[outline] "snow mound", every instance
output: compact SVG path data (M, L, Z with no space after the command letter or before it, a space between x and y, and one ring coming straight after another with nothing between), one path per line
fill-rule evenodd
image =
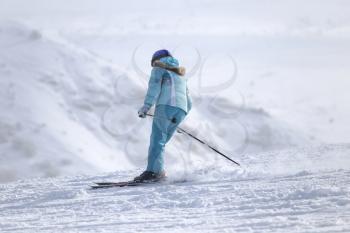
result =
M131 76L120 68L70 43L56 35L46 35L39 30L14 22L1 22L0 27L0 45L2 52L0 59L0 106L2 110L0 114L0 182L32 177L46 177L102 171L128 170L145 167L150 129L150 120L146 121L139 119L135 113L141 103L145 90L145 85L136 77ZM194 95L195 107L182 127L232 156L239 161L243 152L258 152L301 145L307 140L297 132L295 132L262 110L234 106L229 100ZM178 168L192 168L221 160L206 148L183 135L177 135L167 149L166 161L168 169L174 171ZM218 112L223 109L231 112Z
M116 146L112 147L113 142L100 127L100 114L110 104L113 97L112 80L116 72L112 66L107 66L91 55L59 40L55 40L45 36L41 32L16 23L1 23L0 28L0 45L3 49L0 61L0 80L1 94L0 105L2 110L0 116L0 149L1 157L0 180L4 181L27 177L40 176L46 177L83 172L131 168L131 166Z

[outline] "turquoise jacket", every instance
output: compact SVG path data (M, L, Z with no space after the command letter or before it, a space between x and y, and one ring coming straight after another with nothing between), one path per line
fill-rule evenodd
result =
M183 110L187 113L189 112L192 106L192 102L187 86L187 80L184 76L180 76L180 75L168 69L159 67L153 67L150 78L148 86L148 90L144 102L144 104L150 107L154 105L168 105L179 108ZM164 57L159 60L162 63L171 68L179 68L179 63L175 58L168 56L169 57Z

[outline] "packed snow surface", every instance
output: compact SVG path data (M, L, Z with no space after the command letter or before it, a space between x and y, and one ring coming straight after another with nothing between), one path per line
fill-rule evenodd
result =
M350 150L350 145L331 145L327 146L263 154L258 159L250 161L250 168L219 167L215 166L189 171L186 177L171 176L164 184L151 184L143 186L90 190L89 185L99 181L117 181L130 179L130 175L137 175L135 171L114 173L96 176L84 176L55 179L38 179L26 181L20 181L0 186L0 227L2 232L202 232L350 232L350 210L350 161L348 157ZM304 170L304 159L314 165L310 170ZM274 160L278 157L286 163L277 165ZM262 166L266 169L257 169ZM332 159L338 163L332 163Z

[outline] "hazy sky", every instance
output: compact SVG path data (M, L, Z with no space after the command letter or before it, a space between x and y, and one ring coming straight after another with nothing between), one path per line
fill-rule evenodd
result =
M228 0L209 0L166 1L162 0L150 1L148 5L142 4L138 4L137 0L120 1L110 0L49 0L0 0L0 14L2 18L46 16L49 17L52 13L59 14L82 16L91 14L98 15L109 17L121 14L131 15L137 13L141 13L146 14L150 17L161 15L175 16L181 11L180 15L186 13L195 17L216 17L229 16L233 17L236 15L250 17L262 18L271 20L279 18L285 19L299 17L310 17L315 19L325 19L330 18L334 20L345 21L350 19L349 13L350 5L350 1L344 0L320 0L296 1L286 0L282 1L264 0L254 0L246 1L238 0L234 1Z

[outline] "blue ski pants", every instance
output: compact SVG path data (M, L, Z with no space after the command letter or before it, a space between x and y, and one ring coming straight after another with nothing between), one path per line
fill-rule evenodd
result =
M186 112L180 108L167 105L157 105L155 111L152 127L152 131L150 139L150 143L148 153L148 160L147 171L151 171L157 173L158 173L164 170L164 150L166 143L170 140L174 133L177 127L186 116ZM171 122L173 118L177 119L175 123Z

